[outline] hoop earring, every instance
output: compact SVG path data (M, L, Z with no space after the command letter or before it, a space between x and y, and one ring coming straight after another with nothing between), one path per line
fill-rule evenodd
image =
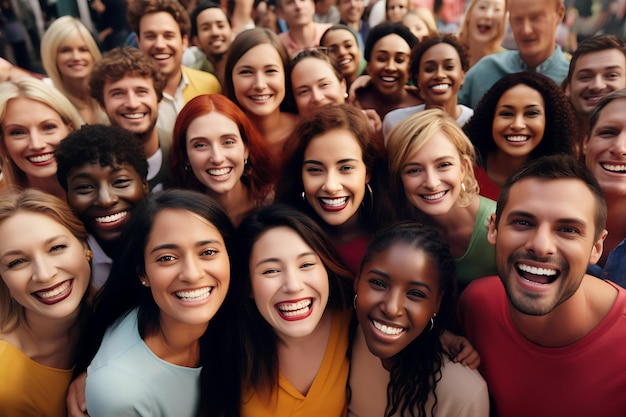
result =
M303 201L306 200L306 195L304 191L301 193L301 197Z
M373 210L374 204L374 200L373 191L369 183L366 183L366 190L369 194L369 201L370 199L369 208L371 210ZM361 204L363 205L365 198L364 198Z
M466 187L463 181L461 184L461 186L462 192L465 193L466 191Z
M355 294L353 300L353 306L356 311L356 307L357 297L359 295Z
M428 332L432 331L434 327L434 317L436 317L436 312L435 315L434 313L432 317L431 315L430 322L430 326L428 330L426 331Z

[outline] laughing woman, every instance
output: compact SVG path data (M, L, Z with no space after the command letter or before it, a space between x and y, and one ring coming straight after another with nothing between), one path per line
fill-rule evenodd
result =
M84 303L89 288L91 252L87 245L87 231L63 201L37 190L27 190L22 192L4 192L0 197L0 303L0 374L2 378L0 385L0 415L8 417L39 416L62 417L66 416L65 397L75 361L76 350L83 322L89 312Z

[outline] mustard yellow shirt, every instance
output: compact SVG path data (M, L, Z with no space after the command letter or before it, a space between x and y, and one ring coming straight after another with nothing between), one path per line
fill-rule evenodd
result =
M349 371L349 362L347 356L350 317L351 311L333 313L330 336L322 363L310 389L306 395L301 394L287 379L279 374L278 392L273 396L269 404L253 390L243 395L242 417L334 417L345 416L346 410L347 394L346 389Z
M66 417L66 396L72 373L72 369L67 370L52 368L38 363L32 360L14 346L4 341L0 341L0 416L7 417Z

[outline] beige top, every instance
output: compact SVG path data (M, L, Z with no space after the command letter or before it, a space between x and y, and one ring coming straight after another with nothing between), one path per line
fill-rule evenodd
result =
M382 365L381 361L368 350L362 331L359 326L356 333L352 354L351 371L350 377L351 399L348 412L348 417L383 417L385 413L387 398L386 394L389 381L389 373ZM489 402L487 386L483 378L476 370L472 370L457 363L452 362L444 355L441 380L437 384L436 389L438 402L434 416L449 417L489 417ZM434 402L434 398L431 394L426 404L427 415L431 416L430 411ZM393 416L400 416L399 412Z

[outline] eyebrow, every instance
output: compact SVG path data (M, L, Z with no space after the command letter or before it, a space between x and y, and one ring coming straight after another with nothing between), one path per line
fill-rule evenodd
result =
M272 258L266 258L262 259L258 262L257 262L256 266L258 266L265 263L277 262L281 262L283 260L282 259L274 257ZM306 252L299 254L296 258L298 259L309 256L318 256L316 252L310 251L312 252Z
M44 241L44 246L49 244L57 240L59 240L70 237L68 235L60 234L61 235L56 235L49 238ZM0 258L7 256L19 254L21 254L24 252L21 250L10 250L6 252L1 254L0 253Z
M612 65L614 66L603 67L599 69L600 71L613 70L619 70L623 69L623 67L619 65ZM577 71L576 70L576 74L584 73L588 72L591 73L595 72L595 70L590 68L583 68Z
M346 159L342 159L336 162L336 164L340 164L348 162L358 162L360 161L356 158L344 158ZM323 165L323 163L319 161L313 160L305 160L302 165L306 164Z
M584 220L584 219L572 217L570 218L560 218L556 219L556 222L562 224L575 224L585 226L589 223ZM519 210L515 210L508 213L507 218L516 217L522 217L532 219L536 219L536 216L533 214L525 211Z
M150 254L152 254L160 250L171 249L178 249L180 246L176 244L168 243L160 245L159 245L153 248L150 252ZM218 240L216 239L212 239L210 240L206 240L197 242L193 245L196 247L201 247L210 244L214 244L219 245L223 244Z
M389 280L391 279L389 274L385 272L378 269L370 269L367 273L372 274L380 276ZM428 291L432 292L432 290L429 285L423 282L419 281L410 281L410 284L414 286L422 287L428 289Z

